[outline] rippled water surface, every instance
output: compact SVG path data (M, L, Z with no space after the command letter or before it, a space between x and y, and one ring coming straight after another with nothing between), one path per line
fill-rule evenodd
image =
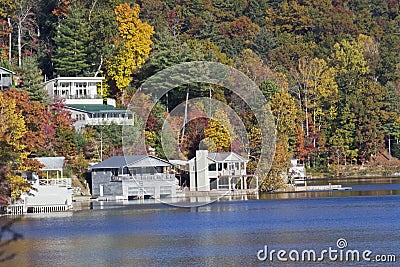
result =
M256 200L221 200L205 206L184 208L174 207L160 203L137 205L139 204L95 203L92 209L46 216L40 215L22 217L11 225L11 230L22 235L22 239L8 243L0 247L0 259L15 254L14 258L0 263L0 266L199 266L267 266L276 265L283 266L289 264L276 261L272 262L262 262L257 259L257 252L267 245L269 249L299 250L312 249L318 251L331 247L336 248L336 241L340 238L347 239L347 249L370 250L375 254L397 254L397 264L393 263L380 264L379 266L400 266L400 186L399 179L388 180L366 181L352 180L345 185L353 187L353 191L333 192L283 193L262 195ZM337 266L366 266L366 262L333 262L325 260L324 265ZM11 219L3 217L0 221L1 226ZM293 263L289 265L304 266L304 262ZM3 235L3 242L8 238Z

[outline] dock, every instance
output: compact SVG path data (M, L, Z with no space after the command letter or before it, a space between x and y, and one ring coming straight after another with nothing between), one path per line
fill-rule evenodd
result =
M307 185L297 186L299 185L294 186L294 190L297 192L302 191L337 191L352 190L352 187L344 187L341 185L335 185L330 184L326 185Z

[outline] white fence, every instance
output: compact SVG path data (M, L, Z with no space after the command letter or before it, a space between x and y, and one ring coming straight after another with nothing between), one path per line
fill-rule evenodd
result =
M72 208L67 205L58 205L38 206L26 206L23 204L15 204L7 206L6 210L6 214L13 215L21 215L27 213L43 213L60 212L67 211L71 209Z
M44 213L57 212L64 211L68 210L68 206L66 205L57 205L53 206L36 206L32 207L32 213Z
M116 182L127 181L131 180L140 181L175 181L175 174L156 174L152 175L139 175L129 176L131 175L123 176L113 176L111 177L111 181Z
M6 213L9 214L13 215L24 214L25 212L25 205L23 204L15 204L7 206Z
M71 187L72 183L72 179L70 178L58 178L56 179L39 179L39 185L44 186L56 186Z

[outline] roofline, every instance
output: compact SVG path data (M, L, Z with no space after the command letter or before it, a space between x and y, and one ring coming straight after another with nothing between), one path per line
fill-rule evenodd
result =
M70 105L65 105L65 108L70 109L81 112L85 113L89 113L92 114L101 112L108 113L112 113L117 111L121 111L122 112L128 113L128 111L132 112L133 113L132 111L128 109L116 108L114 109L116 110L105 110L93 111L89 111L73 107L69 106Z
M241 159L246 162L250 161L247 159L246 159L240 155L232 151L229 152L209 152L212 153L227 153L234 154ZM208 155L207 157L208 159L213 161L216 162L225 162L223 161L218 161L214 159L209 157ZM229 161L231 161L230 159Z
M11 74L14 74L12 75L16 74L16 73L6 68L2 67L0 67L2 69L6 71L11 72Z
M124 167L134 164L138 162L147 157L151 157L158 160L163 161L163 162L168 164L172 166L173 166L173 164L165 160L152 155L144 154L145 157L144 157L140 159L130 163L128 165L122 166Z
M159 160L164 162L165 163L170 164L172 167L173 164L168 161L158 157L151 155L147 155L150 157L152 157Z
M131 162L122 166L118 167L103 167L93 168L93 166L89 166L88 168L89 170L96 169L110 169L121 168L128 167L128 166L136 163L146 158L147 157L151 157L164 162L165 163L169 164L169 165L173 166L173 164L165 160L152 155L144 154L143 157L133 162ZM130 156L142 156L140 155L127 155ZM97 163L100 164L101 162ZM121 156L124 157L126 156Z
M89 76L91 77L58 77L45 81L44 84L47 84L54 81L64 80L67 81L82 81L87 80L92 81L94 80L101 81L105 80L105 77L95 77Z

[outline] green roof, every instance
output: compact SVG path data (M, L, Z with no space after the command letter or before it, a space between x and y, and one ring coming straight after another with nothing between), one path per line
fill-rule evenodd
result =
M129 109L117 108L113 106L109 105L99 104L68 104L67 107L89 113L111 112L119 112L117 113L126 112L131 113L131 111Z

